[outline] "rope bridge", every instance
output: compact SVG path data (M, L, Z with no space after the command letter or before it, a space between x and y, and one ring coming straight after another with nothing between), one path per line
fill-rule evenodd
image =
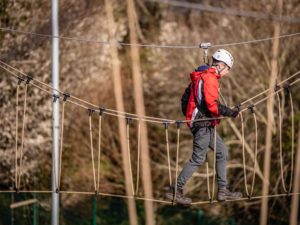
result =
M173 184L172 179L170 157L169 134L169 125L176 125L177 140L176 145L176 156L175 183L177 183L180 146L180 129L182 123L191 122L191 120L176 120L172 119L138 115L97 106L89 102L59 90L55 89L51 86L30 76L0 60L0 67L9 75L17 79L16 92L16 112L15 124L16 128L15 143L15 190L0 190L0 193L50 193L75 194L105 196L150 201L167 204L174 204L176 195L174 195L173 201L167 201L160 199L151 199L137 196L139 185L139 174L141 143L141 122L160 124L164 127L165 131L167 161L168 165L169 185ZM240 113L242 136L242 148L243 168L245 191L247 196L236 200L228 200L228 202L235 201L241 201L255 199L278 197L295 195L299 195L300 193L291 193L292 189L294 168L294 142L293 140L291 148L292 152L291 157L291 173L288 187L285 182L282 143L282 123L281 100L279 94L282 90L286 90L288 94L291 107L291 138L294 140L295 130L294 125L294 112L292 95L290 90L294 85L300 81L299 75L300 71L298 71L276 85L274 90L268 89L244 101L240 105L241 108ZM32 86L50 95L53 101L62 101L61 118L59 160L58 176L56 176L57 169L54 165L55 183L56 191L48 190L27 190L21 189L21 181L23 162L24 137L26 122L27 98L29 86ZM61 190L61 171L64 136L64 130L65 108L66 103L73 104L88 111L89 125L90 144L92 167L92 174L94 187L94 191L83 191ZM253 196L257 163L258 141L258 128L255 107L275 95L278 103L280 152L280 172L281 182L285 193L262 196ZM101 146L102 130L102 122L104 114L115 117L120 117L126 119L126 133L128 158L129 162L130 179L132 190L132 195L121 195L101 192L99 187L100 181ZM255 147L253 171L253 175L251 181L251 187L249 192L248 186L246 166L245 147L245 133L243 112L250 111L254 121L255 127ZM137 166L137 171L136 184L134 186L131 162L130 139L130 125L132 120L138 121ZM198 205L217 202L215 199L216 151L214 151L212 188L210 188L209 167L206 161L207 190L208 200L204 201L193 202L192 205ZM21 143L20 147L18 146L19 108L19 91L22 85L24 86L24 93L23 112L21 136ZM98 115L98 150L97 161L95 161L93 139L93 122L92 117ZM193 120L192 122L208 120L215 121L219 119L225 119L225 117L218 117L216 118L210 118ZM214 149L216 149L216 129L214 129ZM258 98L268 92L268 95L258 100ZM53 94L52 91L56 91L59 94Z

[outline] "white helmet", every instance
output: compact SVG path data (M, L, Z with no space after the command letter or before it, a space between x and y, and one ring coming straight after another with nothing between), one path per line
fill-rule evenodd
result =
M216 51L212 56L212 58L218 61L220 61L224 63L230 68L232 68L234 62L233 55L232 57L231 53L224 49L220 49Z

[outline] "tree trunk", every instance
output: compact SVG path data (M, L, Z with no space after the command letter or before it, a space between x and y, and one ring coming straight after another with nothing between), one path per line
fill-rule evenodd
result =
M270 167L271 154L272 142L272 132L274 124L274 114L273 110L274 106L274 97L272 97L267 100L267 121L265 146L264 163L263 173L264 177L263 186L262 196L267 196L269 193ZM273 42L272 50L271 71L271 75L269 83L270 93L272 93L274 89L278 72L278 66L277 61L279 49L279 39L277 38ZM260 225L267 225L268 221L268 198L262 198L262 202L260 216ZM280 35L280 22L275 22L274 33L274 38ZM278 5L277 5L280 16L282 9L282 0L278 0Z
M145 198L151 199L153 198L151 172L150 165L149 148L148 141L147 126L145 122L141 122L141 152L142 150L141 158L142 174L143 182L143 186ZM139 51L138 47L131 46L131 55L133 76L134 90L135 106L137 114L141 116L145 116L145 111L144 98L142 76L140 70L140 60ZM127 0L127 8L128 18L130 33L130 44L137 44L136 23L137 20L135 8L133 0ZM153 202L149 201L145 201L144 204L145 208L146 220L146 224L151 225L155 224Z
M117 44L115 40L114 33L116 29L114 20L112 2L111 0L105 0L105 4L108 21L109 25L110 33L110 41L115 41L115 44L110 45L110 51L112 63L114 89L114 91L116 102L116 106L118 111L124 112L124 106L122 90L122 86L120 72L120 63L118 55ZM121 146L123 163L125 178L126 194L129 196L133 196L131 184L131 180L129 168L129 157L127 152L126 129L125 119L118 116L119 131L120 141ZM137 225L138 223L135 200L129 197L128 201L129 219L131 225Z
M295 165L296 165L294 174L293 193L299 193L300 189L300 124L299 122L298 139L296 158ZM299 202L299 195L293 195L291 204L290 223L288 224L293 225L297 225L298 218Z

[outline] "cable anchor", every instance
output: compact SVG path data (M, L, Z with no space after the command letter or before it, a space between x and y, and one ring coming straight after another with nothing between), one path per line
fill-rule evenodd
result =
M250 111L248 112L254 113L255 112L254 107L256 107L252 104L253 105L248 106L248 108L246 108Z
M99 106L99 114L101 117L106 110L105 107L101 106L100 108Z
M276 84L274 88L274 92L278 92L280 89L280 87L277 83L276 81Z
M90 109L87 109L89 117L90 116L92 116L95 111L94 109L89 108Z
M169 123L167 122L163 122L164 128L167 129L168 129Z
M18 77L18 83L16 84L20 85L21 85L21 84L24 80L24 78L20 77Z
M285 86L284 84L284 88L287 93L290 93L290 87L291 87L289 83L288 82Z
M63 101L67 101L67 100L70 96L70 94L68 93L63 93L63 97L64 95L63 100Z
M212 46L211 43L207 42L205 43L200 43L199 47L203 49L204 50L203 59L204 63L208 65L209 64L208 55L208 49Z
M182 121L181 120L177 120L176 122L178 130L179 128L180 130L180 128Z
M60 96L55 94L53 94L52 96L53 98L53 102L55 103L58 99L59 101Z
M26 84L29 84L31 80L33 80L32 76L27 75L26 78Z
M132 120L132 118L130 117L126 117L126 124L129 125Z

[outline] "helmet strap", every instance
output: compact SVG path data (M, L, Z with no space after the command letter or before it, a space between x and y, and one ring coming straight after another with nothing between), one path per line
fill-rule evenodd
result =
M225 66L221 69L219 69L220 65L219 63L216 67L218 74L221 75L221 73L226 67Z

